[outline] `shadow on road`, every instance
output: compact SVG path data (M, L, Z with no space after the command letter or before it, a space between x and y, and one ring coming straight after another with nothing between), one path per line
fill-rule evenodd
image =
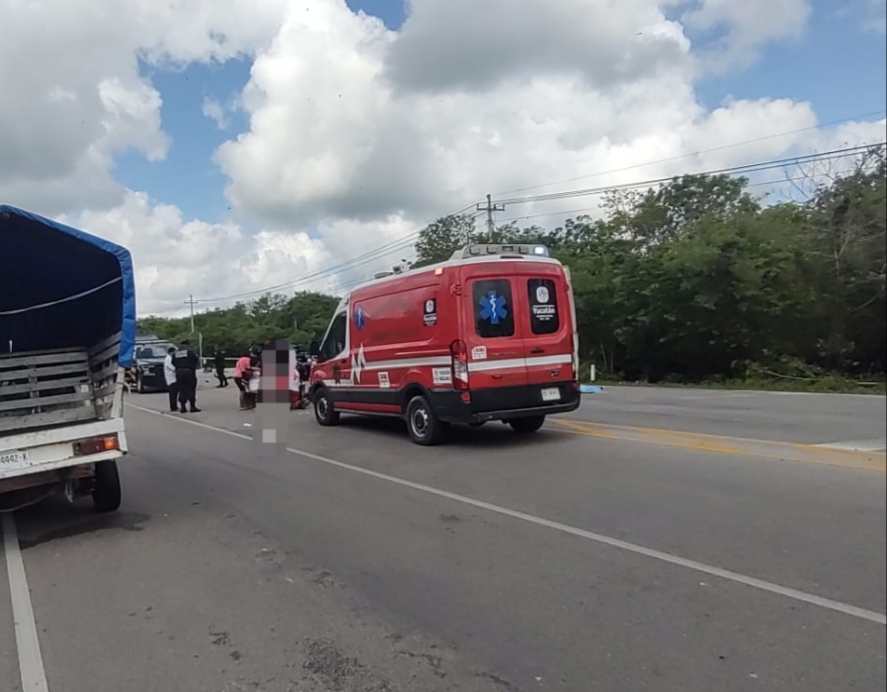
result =
M463 447L469 449L480 449L492 447L499 449L518 448L525 449L549 443L559 433L545 428L531 435L518 435L509 426L499 422L491 422L479 427L470 427L462 425L451 425L444 443L447 447ZM373 435L378 438L399 439L405 443L412 445L404 421L393 418L378 418L358 416L343 416L340 423L341 427L359 431L363 434Z
M79 500L72 504L61 498L52 497L16 512L15 516L21 549L24 550L56 540L92 534L110 530L141 531L145 523L150 519L149 515L131 512L99 513L93 510L88 500Z

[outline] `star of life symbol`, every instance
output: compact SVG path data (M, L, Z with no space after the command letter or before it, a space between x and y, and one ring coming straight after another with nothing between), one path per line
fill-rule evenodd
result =
M360 384L361 372L366 368L367 362L365 356L363 344L361 343L357 355L352 357L351 368L352 366L352 379L356 384Z
M364 310L362 306L358 306L355 311L355 323L357 327L358 331L362 330L366 322L366 318Z
M480 302L481 308L481 317L490 321L491 325L498 325L500 320L507 318L508 312L505 308L506 302L505 296L498 296L495 291L490 291L487 296L481 298Z

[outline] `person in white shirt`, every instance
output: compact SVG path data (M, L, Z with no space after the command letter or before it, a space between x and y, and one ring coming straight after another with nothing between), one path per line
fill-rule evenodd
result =
M175 353L175 347L170 347L164 361L164 373L169 395L169 408L171 412L178 412L177 399L178 392L176 380L176 369L173 363L173 357Z

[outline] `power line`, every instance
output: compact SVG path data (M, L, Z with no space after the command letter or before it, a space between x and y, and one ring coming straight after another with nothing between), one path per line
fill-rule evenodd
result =
M589 207L584 207L579 209L575 209L551 212L529 214L502 219L499 221L507 223L514 221L521 221L529 219L558 216L567 216L584 212L593 211L601 208L597 205ZM794 177L786 177L765 181L761 181L753 183L749 183L746 187L750 188L755 187L762 187L798 181L808 179L808 176L796 176ZM852 172L852 168L839 174L844 175Z
M503 191L494 194L498 197L504 195L552 186L585 179L613 174L664 163L676 161L705 154L769 140L853 121L861 120L884 115L887 111L880 110L874 112L841 119L794 130L777 133L756 138L710 148L666 158L654 160L619 168L527 187Z
M839 124L873 117L887 113L884 109L866 114L841 119L806 127L710 148L668 158L650 161L625 167L527 187L499 192L497 196L534 189L631 170L656 164L674 161L702 154L736 147L780 137ZM401 239L370 252L356 257L341 265L336 265L297 280L246 292L213 298L199 299L197 303L214 303L262 294L304 283L315 278L320 278L324 275L335 272L356 260L361 259L402 241L416 237L425 226L405 236ZM463 208L448 215L453 216L465 212L468 207ZM476 219L480 214L476 213L471 216ZM479 206L478 211L487 211Z
M401 250L405 246L411 245L413 241L427 225L427 223L401 237L372 250L340 263L320 270L292 281L249 291L220 297L200 299L196 302L205 303L216 303L270 292L299 285L332 274L338 273L344 269L348 269L359 266ZM467 205L451 213L446 216L455 216L466 212L472 205Z
M683 175L691 175L708 176L728 174L735 175L746 173L753 173L793 165L831 160L865 152L869 149L886 146L887 142L879 142L833 150L825 152L773 160L751 164L735 166ZM667 183L682 176L670 176L623 184L581 189L547 194L511 198L503 200L504 204L516 204L557 200L596 194L604 192L630 189Z
M412 244L427 224L397 239L377 248L340 263L288 282L236 294L214 298L184 301L188 304L192 303L213 303L266 294L270 292L303 284L361 266L385 256L399 252ZM488 217L488 228L491 221L492 212L505 210L503 205L550 201L602 194L612 191L636 189L671 182L678 175L621 184L539 195L510 198L493 205L489 194L486 206L479 205L469 216L476 218L486 212ZM820 153L798 156L695 173L694 175L737 175L764 171L795 164L832 160L863 152L875 147L884 147L887 141L874 144L859 145ZM465 213L471 206L467 206L444 216L454 216ZM364 283L364 278L355 284Z

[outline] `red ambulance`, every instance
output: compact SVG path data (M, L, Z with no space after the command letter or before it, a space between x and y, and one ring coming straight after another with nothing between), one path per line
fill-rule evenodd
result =
M325 427L337 424L342 413L402 417L414 442L425 446L442 442L450 423L479 425L499 419L521 434L533 433L541 428L547 415L573 411L580 405L576 319L569 271L541 245L470 245L456 252L449 261L420 269L382 273L342 299L320 345L313 348L317 360L310 375L311 395L317 422Z

